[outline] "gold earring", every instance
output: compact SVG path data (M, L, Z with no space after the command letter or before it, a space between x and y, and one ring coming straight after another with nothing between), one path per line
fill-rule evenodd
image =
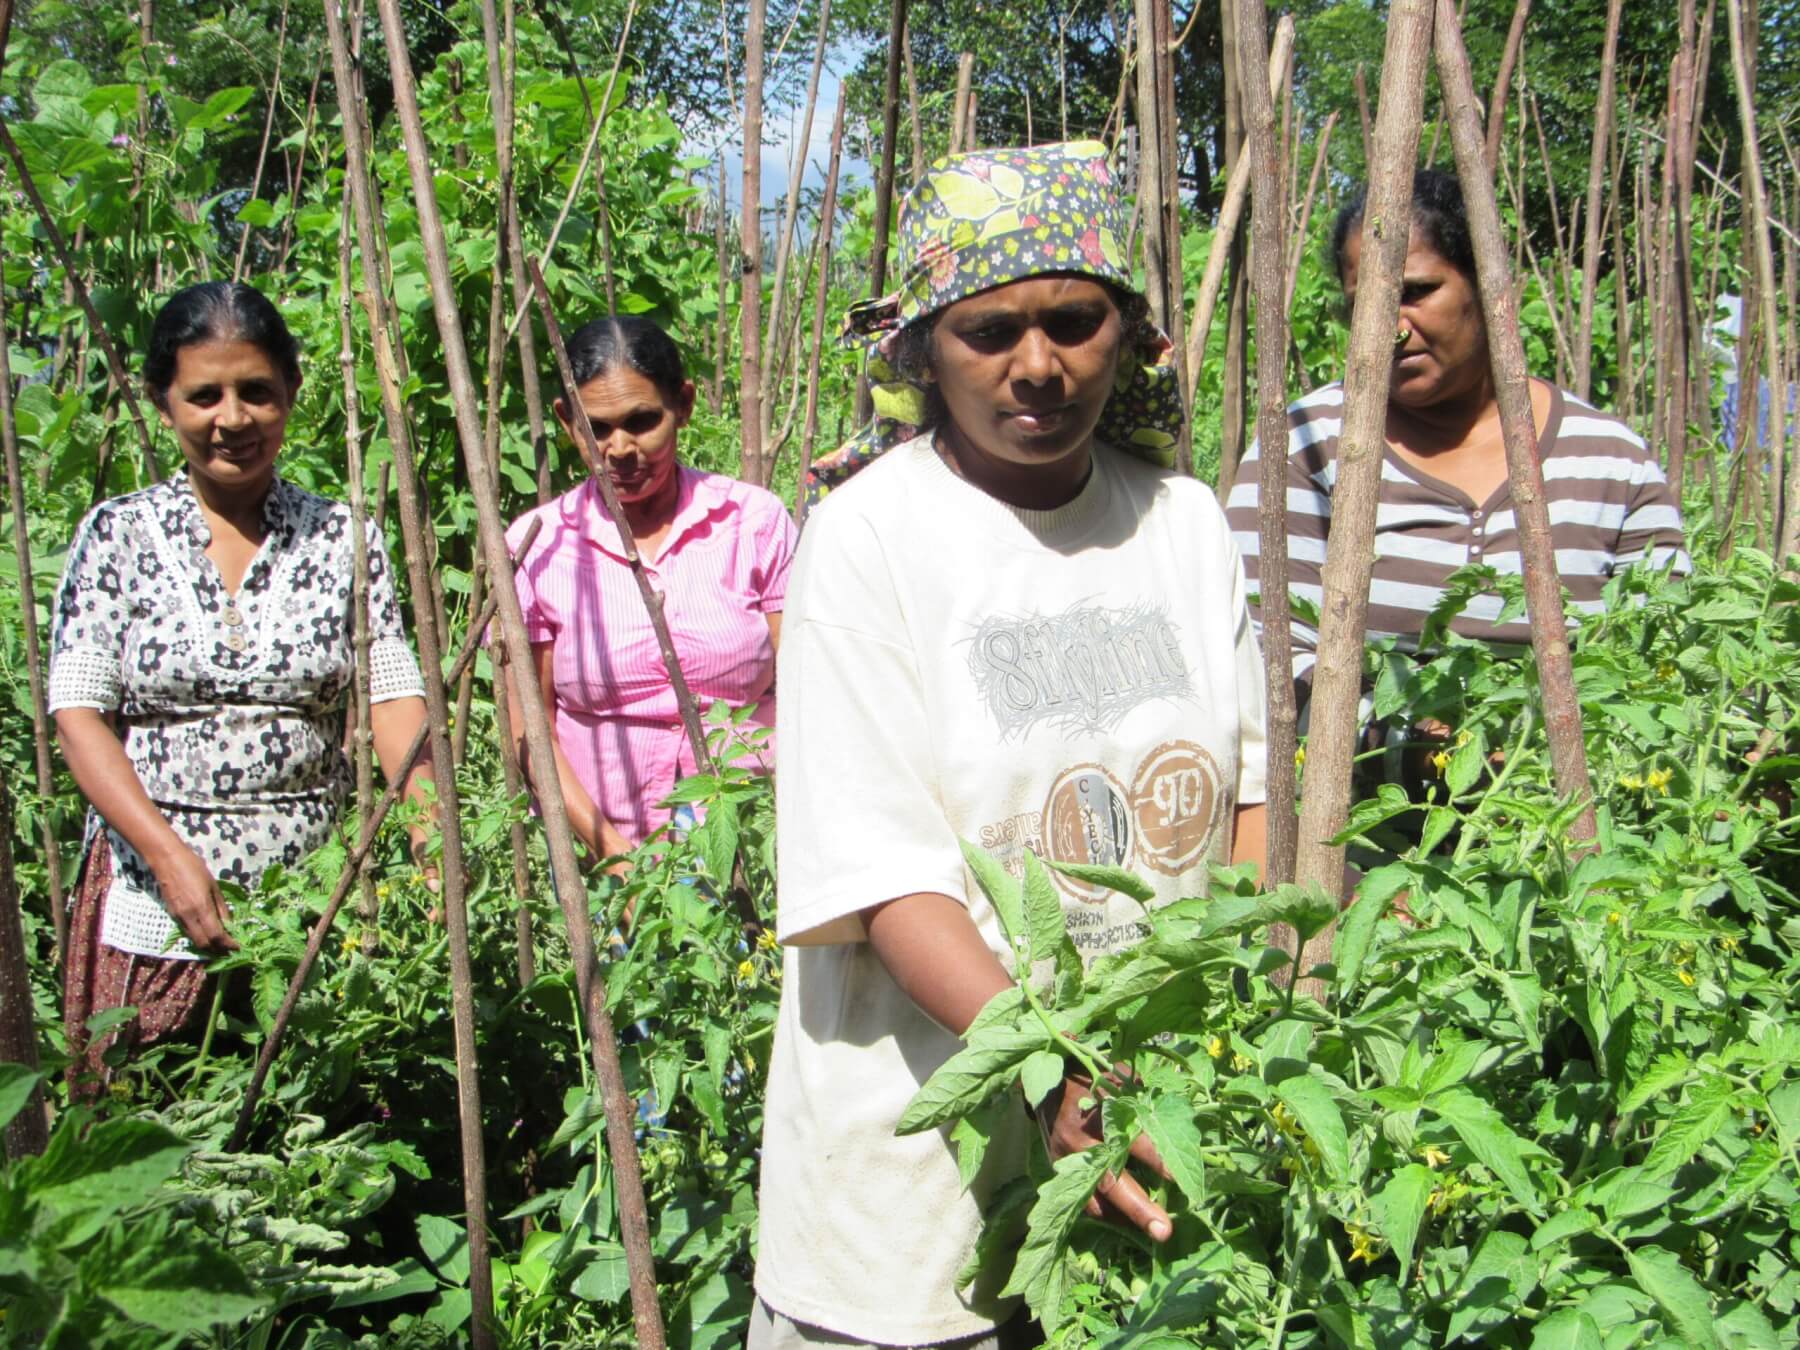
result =
M1408 328L1402 327L1396 333L1393 344L1397 347L1403 347L1410 339L1412 335L1412 331Z

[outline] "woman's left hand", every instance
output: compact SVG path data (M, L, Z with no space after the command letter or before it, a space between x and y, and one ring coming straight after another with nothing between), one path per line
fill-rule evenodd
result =
M1099 1095L1086 1075L1070 1074L1039 1108L1040 1119L1046 1121L1046 1141L1052 1161L1095 1147L1102 1142ZM1131 1223L1156 1242L1165 1242L1172 1234L1171 1216L1151 1198L1130 1172L1107 1173L1089 1198L1085 1209L1092 1218L1104 1218L1109 1212ZM1141 1134L1131 1144L1130 1157L1150 1167L1165 1180L1172 1179L1152 1141Z

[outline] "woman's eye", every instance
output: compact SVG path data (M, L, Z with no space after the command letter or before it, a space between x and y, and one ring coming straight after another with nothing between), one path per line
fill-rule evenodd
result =
M1062 345L1075 345L1086 341L1097 333L1104 322L1104 314L1085 312L1053 316L1045 323L1045 331L1052 340Z
M988 324L960 333L962 340L968 345L984 352L995 352L1010 346L1016 339L1016 331L1011 325L999 324Z
M634 415L625 424L627 429L636 435L643 435L655 429L662 422L662 414L658 411L645 411Z

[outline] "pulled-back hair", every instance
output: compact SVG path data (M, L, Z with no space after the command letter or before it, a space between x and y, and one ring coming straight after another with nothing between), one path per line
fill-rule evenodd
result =
M241 282L214 281L196 284L179 291L166 302L155 319L144 364L144 383L153 403L162 408L175 374L181 348L208 341L244 341L260 349L283 377L290 396L300 387L301 375L297 345L278 309L259 290Z
M679 403L687 378L680 350L672 338L656 323L638 316L611 315L586 323L569 338L566 345L577 388L622 366L637 372L652 383L671 406Z
M1424 167L1415 172L1412 188L1412 226L1431 249L1465 276L1473 284L1479 284L1470 231L1460 182L1455 174ZM1348 198L1336 216L1330 240L1332 263L1341 286L1344 280L1347 244L1352 233L1364 219L1367 189L1364 185Z

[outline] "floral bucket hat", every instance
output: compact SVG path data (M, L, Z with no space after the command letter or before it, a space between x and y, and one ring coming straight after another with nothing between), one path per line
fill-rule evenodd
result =
M805 484L811 505L881 454L916 435L926 414L926 389L898 375L889 362L900 331L959 300L1008 283L1046 274L1086 275L1135 293L1124 245L1124 218L1103 143L1084 141L1016 149L985 150L940 158L907 196L900 213L897 246L899 287L889 295L852 306L845 320L843 341L867 349L875 418L837 451L811 465ZM1167 337L1156 330L1133 351L1122 353L1115 388L1096 427L1095 438L1162 467L1172 467L1183 418L1177 374Z

